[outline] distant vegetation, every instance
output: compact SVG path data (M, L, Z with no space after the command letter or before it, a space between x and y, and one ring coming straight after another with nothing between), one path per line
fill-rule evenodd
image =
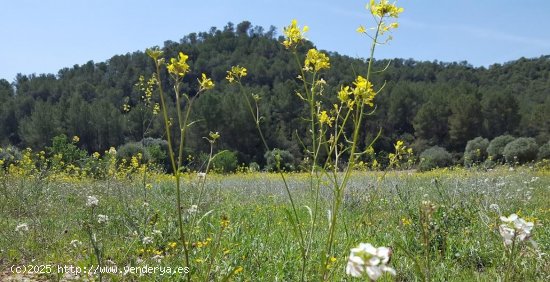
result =
M528 158L535 158L538 153L534 147L547 143L550 137L550 55L535 59L521 59L501 65L496 64L486 68L474 68L466 62L454 63L428 62L400 59L376 61L375 68L382 69L389 64L387 71L371 77L375 85L388 84L376 98L377 109L373 116L369 116L359 139L364 145L369 143L382 128L382 136L375 144L375 150L381 158L391 151L396 140L404 140L418 155L430 147L438 146L446 150L452 155L454 163L475 164L491 155L495 161L510 160L518 149L516 144L505 150L505 144L494 144L491 140L502 135L530 137ZM187 150L195 159L210 148L201 138L213 130L221 133L217 149L232 152L227 158L237 157L239 164L257 163L264 167L269 160L260 139L236 88L225 80L226 71L236 64L247 67L249 74L243 81L246 90L258 95L263 127L269 147L287 151L292 159L299 162L304 157L299 140L307 140L307 124L300 118L307 109L295 92L299 87L293 59L284 49L274 27L268 30L245 21L235 26L231 22L221 30L213 28L208 32L191 33L178 42L166 41L162 49L167 57L176 57L180 50L189 55L190 73L185 77L184 91L193 97L201 72L209 73L217 87L208 94L197 98L191 118L198 121L187 133ZM22 148L42 149L52 145L52 139L60 134L79 137L78 147L90 153L103 151L126 144L127 150L144 150L131 143L163 136L163 126L160 118L152 114L152 108L159 95L153 95L151 101L146 102L136 84L140 75L149 78L154 70L153 62L141 51L128 54L115 56L105 62L84 64L62 69L57 74L27 75L18 74L13 83L0 79L0 146L5 147L9 144ZM327 84L325 93L336 93L338 85L352 83L356 73L366 73L366 62L330 52L331 69L323 76ZM481 136L477 145L472 142L465 160L462 156L468 141ZM297 50L303 54L313 45L308 42ZM325 103L335 102L337 97L323 96ZM479 146L489 150L476 155ZM169 100L169 107L174 110L174 100ZM161 149L152 159L164 155ZM548 148L539 154L547 154Z

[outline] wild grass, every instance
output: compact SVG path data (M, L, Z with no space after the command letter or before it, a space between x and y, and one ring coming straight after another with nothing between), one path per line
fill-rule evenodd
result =
M491 171L457 169L426 172L390 172L384 177L378 172L353 172L339 215L342 227L336 230L334 255L329 258L328 279L335 281L350 279L345 273L349 250L361 242L391 247L393 251L391 263L398 275L382 277L382 281L415 281L425 279L428 273L432 281L502 281L508 269L504 244L498 230L499 216L514 213L536 223L531 235L537 247L524 244L518 250L514 264L513 281L543 281L550 278L550 260L547 255L550 250L550 172L524 167L512 170L502 167ZM143 186L142 179L110 180L52 180L3 174L0 179L0 268L5 275L12 265L71 265L86 267L98 264L98 256L91 243L88 228L95 234L103 266L117 266L120 273L103 274L103 280L122 281L171 281L184 279L183 275L137 274L123 273L124 266L168 266L173 268L184 265L184 254L179 242L177 216L172 204L176 193L172 178L162 175L150 175L151 188ZM182 179L184 223L197 222L188 242L191 280L293 281L301 278L301 257L299 248L285 212L289 207L286 191L279 175L266 173L244 173L233 175L210 175L196 213L188 210L200 194L200 181L195 174L188 174ZM301 224L308 229L311 219L309 203L314 195L308 190L309 174L288 174L288 185L294 197ZM331 190L322 188L320 209L325 212L318 219L318 228L326 231L329 227L328 214L333 195ZM319 260L325 237L312 239L312 257ZM433 212L427 222L421 219L422 207L428 201L433 205ZM54 280L69 276L53 272L30 277ZM91 219L91 207L85 206L89 195L96 196L99 202ZM318 270L314 265L306 269L306 281L318 276ZM108 221L102 225L96 221L99 214L108 215ZM28 224L28 231L15 229L22 223ZM153 241L147 244L145 237Z

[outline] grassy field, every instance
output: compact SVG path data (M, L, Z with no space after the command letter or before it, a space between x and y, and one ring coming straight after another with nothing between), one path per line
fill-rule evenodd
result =
M169 267L173 270L184 265L185 259L178 236L174 185L171 177L163 175L138 176L124 180L58 179L37 176L25 177L2 174L0 189L0 280L28 278L32 280L99 280L99 275L75 274L78 266L82 272L98 265L99 256L104 271L118 273L103 273L101 279L109 281L177 281L190 275L192 281L208 280L263 281L294 281L300 279L302 262L297 237L285 212L290 205L280 176L276 174L251 173L231 175L209 175L203 180L195 174L186 175L184 182L184 215L191 266L188 274L169 274L167 269L140 274L127 267ZM345 271L350 249L362 242L391 247L393 252L390 264L396 271L396 276L385 275L380 281L420 281L429 277L434 281L499 281L507 276L514 281L548 281L550 274L550 173L526 167L511 169L504 167L489 171L456 169L427 172L390 172L383 178L380 172L356 172L346 192L334 249L329 258L329 281L354 280ZM332 193L330 189L322 189L317 219L312 218L312 191L307 191L309 174L288 174L287 179L306 237L314 233L306 267L305 280L317 280L320 256L319 247L325 240ZM499 233L500 215L508 216L513 213L536 224L531 232L535 246L526 241L518 244L512 263ZM75 266L73 270L60 271L59 266ZM90 202L89 195L98 199L97 206ZM21 273L17 276L12 266L18 266ZM309 233L312 222L316 223L313 233Z

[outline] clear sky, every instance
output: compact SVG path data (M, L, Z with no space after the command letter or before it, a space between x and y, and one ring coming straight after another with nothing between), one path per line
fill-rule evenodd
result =
M230 21L236 24L247 19L254 25L261 25L267 30L271 24L277 27L278 33L295 18L300 24L311 27L306 37L315 43L318 48L337 52L355 57L368 57L368 39L354 32L359 25L372 25L371 19L364 6L369 1L349 0L257 0L253 1L235 0L205 0L199 1L163 0L0 0L0 77L12 81L17 73L57 73L59 69L85 63L90 60L97 62L104 61L117 54L124 54L157 45L161 46L165 40L179 41L182 37L192 32L208 31L212 26L222 28ZM550 0L524 0L520 1L492 0L415 0L400 0L398 4L406 9L399 20L400 28L393 33L394 40L390 44L379 49L376 58L411 58L419 60L460 61L466 60L475 66L486 66L496 63L502 63L524 57L537 57L550 54Z

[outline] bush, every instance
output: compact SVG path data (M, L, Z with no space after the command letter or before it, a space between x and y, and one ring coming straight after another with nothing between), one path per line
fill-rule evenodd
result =
M264 156L266 160L266 165L265 169L268 171L278 171L278 165L280 165L280 169L284 171L295 171L295 159L293 155L287 150L274 149L271 151L266 152Z
M249 172L258 172L260 170L260 166L259 164L255 162L251 162L248 166L248 167Z
M534 138L527 138L523 137L515 140L507 144L504 149L503 154L505 158L506 162L511 164L518 163L520 164L532 161L536 159L538 151L538 147L536 142Z
M117 158L127 160L125 161L130 162L132 157L138 155L136 154L141 153L143 162L147 162L150 160L150 156L147 150L142 144L141 142L130 142L120 146L117 150Z
M420 154L420 163L419 168L421 171L425 171L440 167L444 167L448 166L452 164L452 155L443 148L438 146L433 146Z
M53 156L60 155L60 160L64 162L67 166L68 164L81 165L77 162L83 162L87 157L87 151L79 149L76 145L77 140L70 142L69 141L66 135L62 134L57 136L53 137L52 142L52 146L46 148L49 154Z
M151 138L149 137L142 140L141 142L147 151L148 155L149 155L150 161L161 166L166 171L170 171L171 167L170 160L168 156L168 143L166 140L155 138Z
M488 147L487 148L488 158L495 162L503 162L504 158L503 154L505 146L516 139L513 136L509 135L504 135L496 137L490 142L490 143Z
M487 149L489 145L489 140L481 137L477 137L472 140L468 141L465 149L464 156L464 166L471 166L475 164L478 164L484 161L487 157Z
M5 148L0 148L0 160L2 160L5 167L8 167L9 165L21 160L22 155L19 149L13 146L10 145Z
M537 156L537 160L550 160L550 141L549 141L543 145L539 148Z
M235 152L225 150L215 155L215 156L212 161L212 167L214 171L224 173L236 172L238 162L237 153Z

